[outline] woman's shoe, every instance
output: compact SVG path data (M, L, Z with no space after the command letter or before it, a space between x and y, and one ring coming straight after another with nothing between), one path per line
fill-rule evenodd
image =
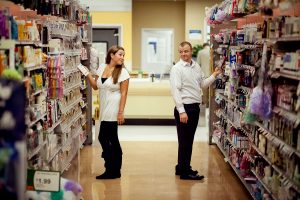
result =
M111 179L120 178L121 177L121 173L114 173L104 172L103 174L96 176L96 179Z
M103 174L96 176L96 179L113 179L117 178L116 175L106 172L103 173Z

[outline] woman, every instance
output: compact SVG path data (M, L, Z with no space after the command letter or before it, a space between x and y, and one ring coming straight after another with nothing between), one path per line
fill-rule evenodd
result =
M106 58L106 66L100 68L97 72L95 79L84 66L80 65L78 67L82 73L86 76L93 89L100 89L100 120L101 122L99 136L98 138L103 150L102 155L105 161L105 167L106 169L104 173L96 177L96 179L106 179L121 178L122 152L118 137L118 124L120 125L124 123L124 112L130 76L124 66L124 57L125 53L124 48L117 46L112 46L108 51Z

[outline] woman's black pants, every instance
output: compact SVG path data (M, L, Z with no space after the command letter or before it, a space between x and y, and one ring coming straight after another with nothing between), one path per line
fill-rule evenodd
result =
M119 140L118 135L118 125L116 121L102 121L100 126L100 130L98 138L103 150L102 154L102 158L104 158L106 171L107 173L116 174L120 174L120 172L122 164L122 151Z

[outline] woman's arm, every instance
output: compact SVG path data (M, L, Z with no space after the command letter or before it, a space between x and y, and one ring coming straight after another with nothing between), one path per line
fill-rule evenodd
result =
M96 90L98 89L97 85L97 81L99 77L100 76L95 75L95 80L94 78L87 67L81 64L80 63L77 67L81 72L87 79L93 89Z
M91 73L89 73L86 77L91 86L94 90L97 90L98 89L97 85L97 81L99 77L100 76L95 75L95 80Z
M118 115L117 120L118 118L118 124L123 124L124 122L124 110L126 102L128 90L129 83L129 79L126 80L121 82L120 85L121 100L120 101Z

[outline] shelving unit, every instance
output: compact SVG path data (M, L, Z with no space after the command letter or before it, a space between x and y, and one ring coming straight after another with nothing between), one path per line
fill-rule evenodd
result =
M210 113L210 144L216 144L233 170L247 189L253 199L267 198L275 200L280 199L293 199L299 197L300 193L299 171L300 159L300 69L299 61L300 57L300 32L295 31L291 36L286 28L281 36L269 38L271 34L277 34L280 29L278 25L282 19L278 8L273 8L274 17L266 17L259 13L247 15L224 23L215 24L211 31L213 48L211 52L212 66L218 66L226 59L224 70L225 74L217 80L215 88L211 88ZM262 82L266 87L269 83L272 90L268 103L258 102L263 105L261 109L269 108L271 102L270 115L266 116L259 113L250 113L256 110L252 107L255 88ZM284 12L283 16L299 16L300 4L295 2L292 8ZM248 140L240 142L247 148L237 148L229 137L229 133ZM285 17L286 21L280 25L284 28L285 24L294 18ZM288 59L290 55L297 56L295 64L290 63L294 58ZM247 176L241 176L240 169L247 171ZM253 179L256 184L249 184L245 179ZM238 157L236 166L230 160ZM269 94L265 88L263 95ZM295 21L294 24L300 25L300 21ZM258 38L261 34L264 38Z
M56 16L47 15L47 17L37 14L37 11L30 11L30 17L27 18L28 11L21 6L9 1L1 1L0 10L5 9L9 15L13 16L18 20L26 19L26 24L33 23L29 32L26 26L19 26L25 31L17 33L18 40L1 37L0 44L0 49L3 49L7 55L8 67L13 69L17 69L24 78L24 82L29 86L26 91L27 99L26 105L27 111L26 117L27 157L27 166L31 169L55 171L60 171L62 176L79 182L79 169L76 169L78 173L74 176L66 173L76 159L79 160L80 156L80 151L86 138L92 138L91 121L91 111L90 104L87 100L90 95L90 86L82 83L81 78L81 74L76 66L81 62L81 57L84 57L84 62L89 62L89 52L91 37L91 22L88 9L82 7L77 0L68 1L70 10L64 18L60 14ZM57 58L61 59L59 63L51 63L51 58ZM86 49L86 54L83 55L82 47ZM24 21L17 21L17 26ZM63 2L53 2L60 4ZM36 38L32 41L31 42L31 38ZM47 55L46 62L44 60Z

